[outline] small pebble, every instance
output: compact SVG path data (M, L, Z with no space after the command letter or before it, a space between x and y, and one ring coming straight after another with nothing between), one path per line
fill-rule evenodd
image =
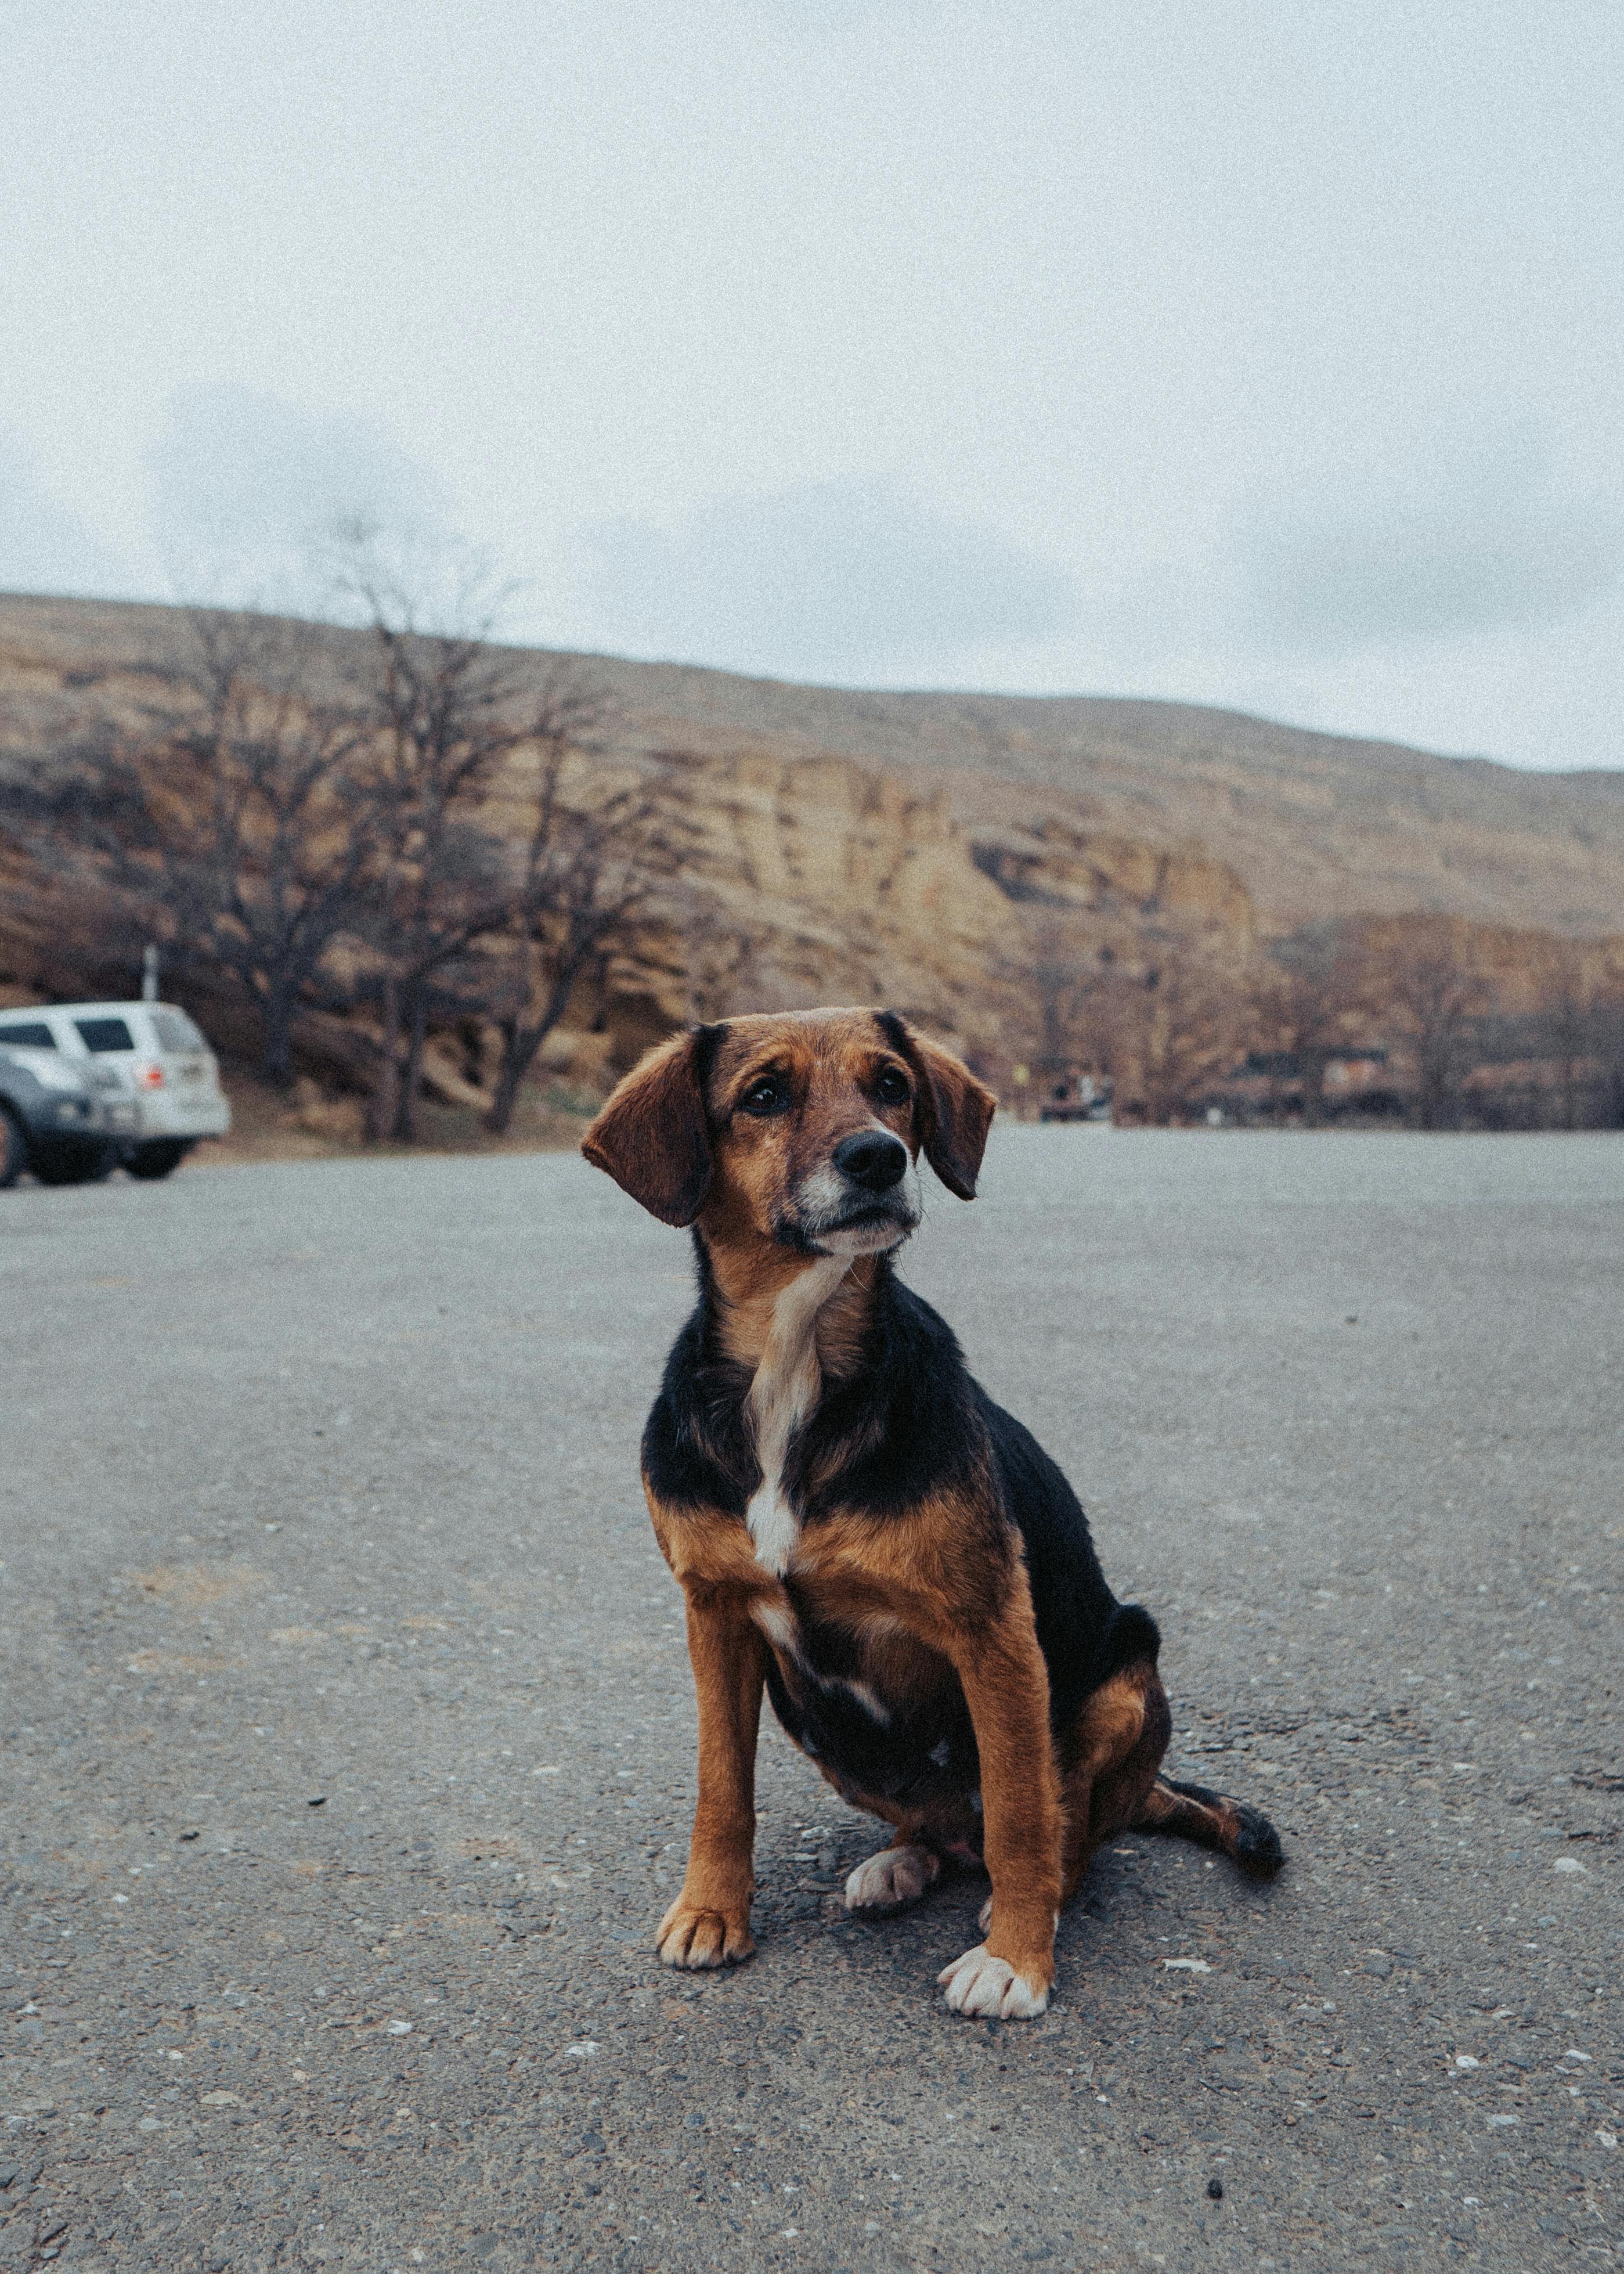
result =
M1207 2187L1207 2195L1213 2202L1221 2201L1223 2197L1224 2190L1222 2180L1215 2176L1208 2180Z

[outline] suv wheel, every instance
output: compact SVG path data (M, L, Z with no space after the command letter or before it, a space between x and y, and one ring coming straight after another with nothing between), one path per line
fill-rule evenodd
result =
M95 1147L83 1143L36 1146L28 1162L38 1182L49 1186L66 1186L102 1180L109 1175L117 1157L115 1148L109 1145Z
M154 1180L169 1176L179 1164L188 1148L184 1143L174 1141L154 1141L136 1146L124 1158L124 1166L131 1177L143 1180Z
M0 1105L0 1189L8 1188L14 1185L22 1170L27 1163L27 1150L22 1131L10 1111Z

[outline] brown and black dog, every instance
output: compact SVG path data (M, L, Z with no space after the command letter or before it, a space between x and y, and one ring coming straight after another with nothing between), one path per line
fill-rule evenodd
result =
M658 1544L683 1590L699 1716L698 1799L685 1885L658 1929L659 1954L673 1966L708 1968L751 1954L755 1758L763 1686L785 1729L844 1797L895 1827L892 1843L851 1874L845 1898L854 1912L894 1912L922 1896L949 1859L983 1861L993 1886L979 1943L939 1976L956 2011L1010 2018L1041 2014L1053 1986L1056 1924L1097 1846L1125 1828L1183 1834L1265 1875L1282 1861L1275 1831L1255 1810L1157 1773L1170 1728L1153 1618L1110 1593L1074 1493L1030 1434L973 1382L947 1324L895 1277L892 1255L919 1222L918 1155L959 1198L972 1199L996 1101L964 1065L891 1013L853 1009L740 1018L687 1032L655 1050L619 1085L583 1140L584 1155L665 1223L695 1228L700 1303L674 1345L643 1442L643 1477Z

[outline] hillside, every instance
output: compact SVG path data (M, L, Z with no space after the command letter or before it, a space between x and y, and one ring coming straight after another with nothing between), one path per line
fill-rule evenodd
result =
M1384 743L1314 734L1226 712L1152 701L846 691L755 680L709 669L581 658L614 692L631 745L678 748L732 774L810 760L889 777L906 796L972 838L1040 825L1154 855L1198 853L1239 881L1265 933L1326 915L1430 911L1592 938L1624 929L1624 770L1545 775ZM164 608L0 597L0 697L23 705L169 660L184 632L184 618ZM329 635L335 670L354 634Z
M612 695L613 722L572 764L573 796L584 803L642 773L653 784L680 862L647 885L638 919L579 975L529 1087L528 1112L572 1111L684 1020L831 1001L889 1001L959 1043L1006 1099L1031 1098L1032 1069L1108 1061L1131 1112L1167 1116L1235 1056L1273 966L1259 947L1322 917L1361 917L1360 939L1394 972L1435 952L1439 917L1501 1021L1546 1018L1565 986L1624 999L1624 773L1552 777L1292 730L1233 714L1153 703L843 692L583 656L564 659ZM64 753L110 727L139 731L175 701L174 673L197 659L195 621L177 610L0 599L0 797L21 812ZM166 923L58 859L56 844L0 830L0 1002L122 992L133 984L149 930L168 940ZM352 1129L385 1065L375 943L348 933L297 1014L297 1063L318 1090L299 1107L302 1126L320 1136L335 1111ZM430 1010L424 1079L445 1108L477 1115L490 1108L508 968L499 928ZM235 1069L256 1064L265 1032L244 990L217 964L180 959L174 979ZM299 697L357 704L377 655L370 634L305 626L293 644ZM483 795L479 825L492 839L522 842L533 814L534 747L522 738ZM515 727L560 658L515 650ZM1400 1040L1408 1013L1375 1013L1375 1042ZM1507 1062L1530 1048L1523 1028L1505 1028L1496 1049Z
M1267 928L1287 928L1319 915L1432 911L1586 936L1616 931L1624 921L1624 770L1537 775L1482 759L1446 757L1402 746L1317 734L1235 713L1177 704L1083 697L1037 698L930 693L857 693L752 680L681 666L605 665L630 711L686 738L740 736L769 742L786 757L817 750L898 772L924 767L950 777L956 802L974 814L1009 812L1032 787L1060 792L1081 818L1119 833L1164 844L1199 844L1240 875Z
M592 676L613 682L619 714L604 755L579 761L580 782L659 761L660 795L684 848L680 874L659 885L639 922L570 1006L570 1048L557 1066L575 1081L597 1081L688 1016L833 1000L890 1000L999 1064L1027 1048L1034 941L1062 919L1070 951L1124 972L1153 966L1176 944L1226 969L1244 960L1258 933L1253 904L1237 874L1198 847L1113 832L1062 791L921 765L878 764L785 735L703 721L661 700L637 666L591 664ZM108 721L135 728L171 697L166 676L187 659L193 629L177 612L16 601L0 605L0 790L49 775L56 755ZM16 998L121 990L133 978L146 932L132 907L67 884L0 833L0 989ZM339 1020L305 1011L300 1035L304 1062L350 1081L364 1078L371 1012L358 1002ZM325 629L299 643L301 684L311 696L355 697L354 666L372 654L358 636ZM237 993L192 971L188 998L232 1059L252 1062L258 1024ZM512 837L528 827L523 766L490 797L489 825ZM444 1095L459 1094L443 1063L435 1075Z

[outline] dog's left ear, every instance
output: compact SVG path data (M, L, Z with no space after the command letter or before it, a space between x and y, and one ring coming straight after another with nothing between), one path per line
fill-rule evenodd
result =
M920 1145L938 1177L956 1195L968 1201L975 1197L976 1181L996 1103L996 1097L954 1054L915 1034L897 1013L885 1012L879 1023L893 1046L909 1061L917 1077L916 1124Z
M678 1035L652 1050L620 1081L586 1132L581 1148L587 1160L610 1175L633 1198L666 1224L688 1227L698 1215L710 1182L713 1163L701 1080L699 1052L703 1028Z

